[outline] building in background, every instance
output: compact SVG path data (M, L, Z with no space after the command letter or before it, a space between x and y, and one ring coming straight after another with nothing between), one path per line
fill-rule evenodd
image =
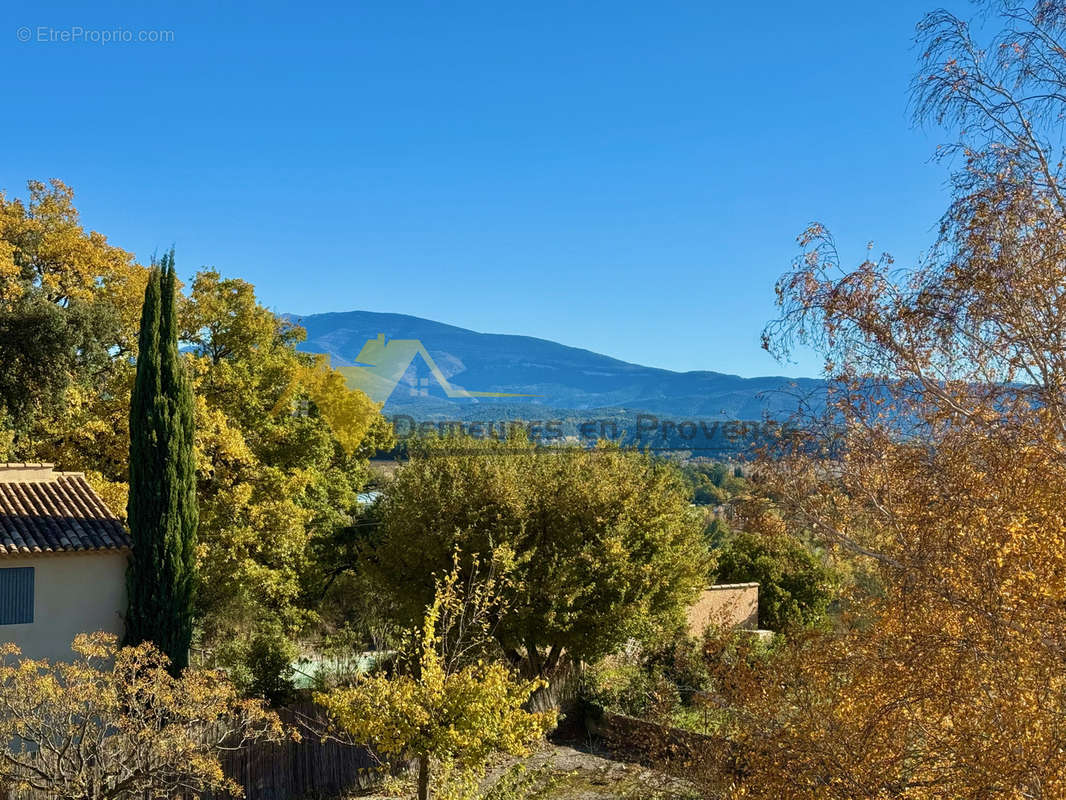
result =
M126 599L126 569L131 540L122 522L104 503L80 473L56 473L51 464L0 464L0 642L14 642L27 657L66 660L72 657L70 646L76 634L103 630L122 636Z
M772 636L772 632L759 629L758 613L759 601L759 583L720 584L711 586L702 592L697 600L687 611L689 633L694 636L700 636L709 626L740 631L748 631L762 639L767 640Z

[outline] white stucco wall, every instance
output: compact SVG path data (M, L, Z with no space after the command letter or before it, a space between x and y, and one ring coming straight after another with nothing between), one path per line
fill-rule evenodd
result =
M123 635L123 615L126 610L126 592L125 575L128 557L128 551L104 551L96 552L0 557L0 567L34 567L34 623L0 625L0 642L15 642L27 657L69 660L74 656L69 646L77 634L102 630Z

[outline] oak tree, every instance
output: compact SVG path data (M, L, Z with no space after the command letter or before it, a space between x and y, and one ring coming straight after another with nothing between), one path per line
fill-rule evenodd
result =
M489 555L505 552L514 560L513 584L508 590L509 613L497 630L498 639L516 662L523 661L534 673L551 674L565 654L577 660L594 660L628 641L673 626L686 606L705 584L710 562L698 513L691 508L684 483L673 466L613 446L542 451L527 442L448 437L428 441L399 472L385 493L382 506L382 539L368 556L384 587L392 587L411 620L417 618L419 605L432 601L432 575L448 568L454 550ZM469 571L478 567L468 554L463 567Z

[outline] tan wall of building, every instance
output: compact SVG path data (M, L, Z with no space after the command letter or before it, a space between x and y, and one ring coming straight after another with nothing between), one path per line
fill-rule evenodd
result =
M702 592L697 602L688 609L687 615L690 634L699 636L710 625L726 628L733 628L745 630L758 630L758 583L746 583L744 584L723 584L710 587Z
M26 657L69 660L74 656L69 646L77 634L102 630L123 635L123 615L126 610L126 591L125 574L129 552L112 550L97 552L71 552L46 555L18 556L0 558L0 567L34 567L34 623L0 625L0 642L15 642Z

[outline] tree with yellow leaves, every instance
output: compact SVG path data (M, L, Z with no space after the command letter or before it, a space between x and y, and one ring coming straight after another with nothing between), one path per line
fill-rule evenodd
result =
M223 774L219 753L263 739L280 740L284 734L279 718L256 701L243 700L221 672L186 669L178 679L170 675L166 658L149 643L121 649L112 634L80 634L73 643L74 661L64 662L19 658L19 649L10 643L0 648L0 736L0 780L13 789L31 789L57 800L144 800L167 800L180 794L212 790L239 793L241 788Z
M353 524L358 494L368 477L367 456L392 438L385 419L365 395L349 388L323 357L298 351L304 331L260 305L251 284L204 269L178 299L183 355L196 398L197 493L201 509L199 558L204 590L197 610L199 644L249 686L258 679L249 665L280 660L252 658L252 650L292 650L290 640L308 631L318 620L321 574L311 545ZM85 471L113 509L127 505L130 393L133 381L139 318L149 271L80 221L72 190L60 181L33 182L26 201L0 195L0 461L54 461L61 469Z
M355 741L366 744L386 756L413 758L418 762L418 799L429 800L432 761L436 761L447 770L462 769L475 776L482 776L486 759L495 752L522 754L555 723L555 712L529 712L524 707L533 693L545 683L541 680L520 681L505 664L487 657L493 641L489 627L502 611L495 577L480 583L475 577L462 589L457 556L453 570L438 582L435 598L426 611L418 641L404 671L393 676L373 675L348 688L315 697L329 710L338 725Z
M966 22L939 11L919 25L925 51L915 90L919 115L956 129L962 166L936 249L920 268L900 272L887 257L846 269L828 232L816 224L800 239L805 252L779 286L783 317L768 329L767 345L785 351L795 338L824 350L831 391L825 416L809 420L804 434L783 444L757 472L788 528L810 532L862 576L850 590L839 630L798 636L767 658L730 658L718 681L733 710L736 763L717 777L737 796L757 798L1062 798L1066 794L1066 395L1066 200L1062 194L1061 120L1066 94L1066 3L1003 4L1003 32L988 46L977 44ZM772 523L770 514L741 521L752 532Z
M358 494L368 477L367 456L392 436L378 408L363 393L348 388L323 356L297 351L305 331L259 304L253 286L240 279L224 278L212 269L196 274L180 312L197 403L201 560L201 642L247 686L268 684L274 676L260 675L263 665L293 661L293 639L310 630L320 618L318 575L314 544L352 525Z
M135 264L131 254L109 244L101 234L84 231L73 203L73 192L59 180L46 184L30 181L28 202L0 195L0 418L13 433L13 452L0 454L3 458L32 456L35 447L52 444L56 425L41 425L42 419L67 419L75 430L89 408L91 416L100 417L106 404L99 399L121 391L132 373L128 365L123 369L121 360L135 349L139 305L147 280L147 270ZM110 408L112 421L123 416L122 401Z

